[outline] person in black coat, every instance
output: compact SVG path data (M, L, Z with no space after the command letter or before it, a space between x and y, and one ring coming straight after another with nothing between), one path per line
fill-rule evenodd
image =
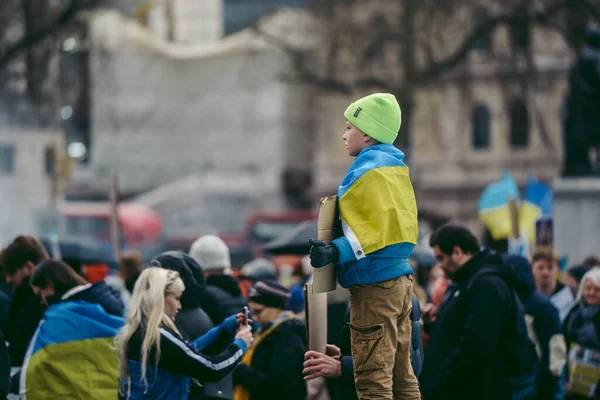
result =
M326 355L315 351L310 351L306 352L303 373L306 375L305 380L311 380L322 376L326 378L335 380L335 399L340 400L358 400L354 380L354 371L351 353L350 336L350 329L347 324L350 322L350 309L348 306L345 317L346 325L342 328L340 338L341 348L338 348L334 345L327 345ZM414 293L412 296L412 304L411 319L412 323L411 342L411 365L416 376L419 377L423 366L422 329L420 318L420 305L417 297Z
M28 346L47 307L41 303L39 298L33 291L30 284L30 277L36 265L49 258L48 254L41 242L30 236L17 236L0 254L0 276L4 276L6 283L11 285L12 295L12 300L3 332L5 340L10 344L8 349L11 360L13 366L21 366Z
M560 377L566 360L566 347L558 311L547 297L535 292L535 281L529 261L521 256L511 255L504 258L505 264L514 268L516 279L516 289L530 322L534 334L531 338L536 347L540 363L537 380L537 399L541 400L554 398L558 390Z
M229 249L226 243L216 235L204 235L199 238L192 244L189 254L200 266L207 277L206 282L206 289L202 306L212 320L213 324L218 325L226 318L230 316L244 311L244 306L248 305L236 280L230 276L231 266L231 261Z
M8 394L9 394L11 385L11 364L10 359L4 338L2 333L0 330L0 399L5 399Z
M286 305L289 300L289 291L275 281L259 281L250 291L249 296L252 318L261 325L256 334L254 343L234 373L235 399L264 400L305 400L307 395L307 388L302 374L304 354L306 349L306 328L303 322L297 319L291 311L285 311Z
M514 337L515 306L513 292L506 282L513 279L511 269L503 265L502 259L486 250L481 251L477 239L464 227L453 225L446 225L437 230L431 237L430 243L442 268L454 283L435 316L436 320L427 345L420 383L424 399L431 400L454 398L465 400L510 400L512 396L510 383L511 373L511 355L515 354ZM432 322L432 310L424 307L424 322ZM481 273L483 269L492 269L495 273L482 274L473 279L476 273Z
M4 331L10 310L12 301L12 289L9 285L0 283L0 331Z

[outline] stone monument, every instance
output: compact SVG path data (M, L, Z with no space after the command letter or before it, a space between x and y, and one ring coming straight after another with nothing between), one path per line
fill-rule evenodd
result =
M600 254L598 242L600 235L600 163L598 157L600 146L600 31L596 29L589 29L586 34L585 44L578 53L570 73L570 90L565 101L564 136L565 153L562 177L554 182L555 202L554 210L555 246L560 253L567 256L569 265L581 262L589 254Z

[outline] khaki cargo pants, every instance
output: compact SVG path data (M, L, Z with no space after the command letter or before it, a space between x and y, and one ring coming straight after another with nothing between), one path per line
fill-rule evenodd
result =
M349 289L351 294L350 323L352 354L357 395L360 400L406 400L421 399L417 379L413 371L410 358L412 323L410 317L412 306L413 280L411 274L390 280L373 284L351 286Z

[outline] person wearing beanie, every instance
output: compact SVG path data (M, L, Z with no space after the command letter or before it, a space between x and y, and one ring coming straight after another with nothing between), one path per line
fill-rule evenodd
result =
M305 400L307 395L307 388L302 374L304 353L306 349L306 329L304 324L296 318L292 311L286 311L290 297L290 292L276 281L272 280L258 281L250 290L249 297L249 304L252 311L252 319L260 326L254 336L255 340L253 345L244 356L241 363L234 372L234 400L279 400L284 398L288 400Z
M246 264L242 268L242 273L245 277L250 279L254 281L267 280L277 280L277 270L274 264L271 260L264 258L257 258Z
M417 205L407 166L404 161L404 153L393 145L401 125L401 111L394 94L376 93L357 100L345 110L346 128L343 138L349 155L355 159L338 189L337 195L342 235L328 244L311 238L310 256L313 267L318 268L336 262L339 283L351 291L350 321L355 384L358 397L362 399L421 399L418 383L410 362L411 314L413 286L413 272L408 259L417 242L418 236Z
M230 251L228 246L222 239L215 235L205 235L200 237L191 245L189 254L203 269L206 275L209 276L212 274L231 274L231 264Z
M238 283L231 275L231 265L230 252L226 243L220 237L213 235L204 235L199 238L192 244L189 254L199 265L206 275L206 290L202 303L202 307L208 314L215 325L221 324L228 316L242 312L247 303L245 298Z

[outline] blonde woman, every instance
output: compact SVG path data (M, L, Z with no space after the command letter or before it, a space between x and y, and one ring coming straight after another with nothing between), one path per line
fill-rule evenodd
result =
M126 323L116 340L119 350L120 377L122 385L121 397L131 399L173 399L182 400L187 399L191 378L196 379L201 382L212 382L220 380L235 368L252 342L251 327L240 327L243 315L232 316L200 338L189 344L183 340L174 323L175 318L181 307L180 298L185 289L183 282L177 272L161 268L152 267L144 270L135 284ZM211 357L199 353L218 338L224 330L235 336L233 342L219 355Z

